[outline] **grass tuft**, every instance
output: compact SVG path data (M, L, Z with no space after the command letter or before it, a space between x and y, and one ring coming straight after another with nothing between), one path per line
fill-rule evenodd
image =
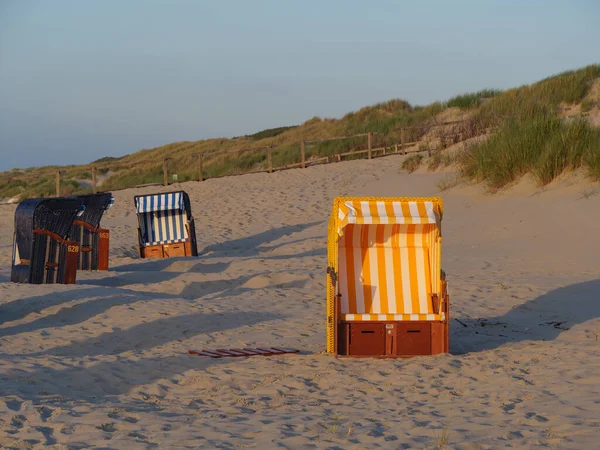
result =
M437 186L440 192L443 192L456 186L460 184L461 182L461 177L458 175L453 175L440 180L437 184Z
M473 93L469 93L461 95L456 96L447 101L446 104L447 107L458 107L462 109L470 109L478 106L485 100L498 95L501 94L502 91L494 89L486 89Z
M414 154L405 159L402 163L402 169L407 171L408 173L412 173L420 167L424 157L422 154Z
M543 116L524 121L510 120L502 125L500 129L486 141L472 146L464 152L461 162L461 169L464 176L475 181L487 183L491 189L498 189L516 180L528 172L532 173L541 185L546 185L564 171L587 166L591 176L596 179L600 179L600 130L592 128L588 123L581 119L565 123L557 118Z

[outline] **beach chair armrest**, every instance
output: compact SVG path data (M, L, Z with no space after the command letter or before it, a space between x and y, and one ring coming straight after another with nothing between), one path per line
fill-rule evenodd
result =
M440 296L437 294L431 294L432 310L434 314L439 314L441 309L442 311L443 309L441 303L443 302L443 298L441 302L440 300Z

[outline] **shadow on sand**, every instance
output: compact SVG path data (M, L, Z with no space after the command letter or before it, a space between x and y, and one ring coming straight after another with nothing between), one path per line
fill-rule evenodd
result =
M185 273L196 273L207 274L222 273L228 269L232 262L223 262L213 263L197 262L196 258L177 257L164 259L149 259L134 263L113 267L109 271L120 275L96 279L80 280L78 284L109 287L123 287L138 284L160 283L171 280ZM200 253L199 257L204 258L231 257L259 257L263 259L269 259L278 260L316 256L322 256L326 254L325 248L321 248L288 255L260 255L265 252L272 251L283 246L305 241L306 239L302 239L277 245L267 246L268 243L323 223L324 222L313 222L300 225L280 227L248 237L208 246ZM147 275L152 272L151 278Z
M225 361L191 356L187 354L187 347L180 345L173 356L151 356L148 350L168 343L190 338L201 334L219 332L244 326L251 326L266 321L281 319L281 315L268 312L249 312L210 313L195 313L183 316L172 317L141 324L125 329L116 329L98 336L45 351L23 355L2 355L5 360L29 358L34 370L33 375L37 381L37 388L47 393L56 393L69 398L99 398L127 393L132 387L152 383L161 378L169 378L193 368L200 369ZM75 359L73 365L62 369L47 368L35 362L37 358L57 356L72 358L88 358L89 362L102 355L114 355L118 359L94 364L82 364ZM12 377L18 385L23 384L24 388L22 394L29 399L32 395L26 379L21 378L22 372L19 377ZM125 352L144 353L144 357L129 355L125 357L119 356ZM63 361L63 366L68 365Z
M265 245L283 237L299 232L303 231L314 226L323 224L325 222L314 222L298 225L283 226L253 235L248 237L232 240L222 243L210 245L204 248L199 254L199 256L208 257L255 256L262 252L276 249L282 246L291 244L285 243L277 245Z
M50 327L73 325L83 322L105 312L113 306L124 305L131 305L137 302L180 298L180 296L165 293L145 292L123 289L112 289L87 288L63 292L59 292L16 300L5 304L0 309L1 324L19 320L32 313L40 313L45 309L82 298L91 297L87 301L62 308L55 313L24 324L19 324L8 327L0 328L0 337L26 332L30 332Z
M572 327L593 319L600 318L600 280L593 280L558 288L514 308L504 315L478 319L454 318L451 325L451 353L460 354L495 349L507 343L527 341L548 341L553 340Z

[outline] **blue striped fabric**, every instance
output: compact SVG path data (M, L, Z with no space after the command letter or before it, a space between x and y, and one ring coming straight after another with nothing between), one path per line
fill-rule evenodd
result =
M144 213L160 211L175 210L184 210L183 194L180 192L176 192L172 193L168 193L144 196L142 197L138 197L136 206L137 210L137 213Z
M179 239L160 241L145 243L143 243L142 247L157 245L171 244L176 243L186 242L189 240L186 238L184 239Z
M184 212L180 210L174 210L147 212L139 214L140 226L144 246L155 245L187 241L189 238L186 226L187 221Z

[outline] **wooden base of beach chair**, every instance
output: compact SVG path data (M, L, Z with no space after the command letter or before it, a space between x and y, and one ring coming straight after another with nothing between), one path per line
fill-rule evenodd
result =
M65 284L76 284L77 264L80 250L79 243L63 239L58 235L52 232L45 230L36 229L32 231L36 237L32 252L32 260L28 262L30 272L28 281L33 284L52 284L56 283Z
M435 301L435 310L441 309L446 317L443 321L347 321L339 320L335 335L336 349L334 353L339 357L366 357L389 358L409 357L449 353L450 300L447 289L447 282L444 278L442 282L442 302ZM336 316L339 309L339 297L333 314Z
M109 266L109 242L110 234L109 230L105 229L97 229L99 239L98 242L98 258L97 269L101 271L104 270L108 270Z
M140 247L140 256L143 258L159 258L180 257L193 256L190 241L184 242L168 244L152 245L144 247Z
M410 357L424 355L433 355L447 352L447 322L419 321L372 321L350 322L341 321L339 325L338 334L338 357L378 357L385 358Z
M268 356L272 356L284 354L299 353L299 350L287 348L276 347L265 347L263 348L254 348L232 349L201 350L200 351L192 350L188 350L189 355L201 356L205 356L213 358L232 357Z
M80 254L78 260L78 270L94 271L95 270L108 270L109 244L110 231L106 229L96 228L94 226L79 220L75 220L73 226L75 231L71 234L80 243Z

